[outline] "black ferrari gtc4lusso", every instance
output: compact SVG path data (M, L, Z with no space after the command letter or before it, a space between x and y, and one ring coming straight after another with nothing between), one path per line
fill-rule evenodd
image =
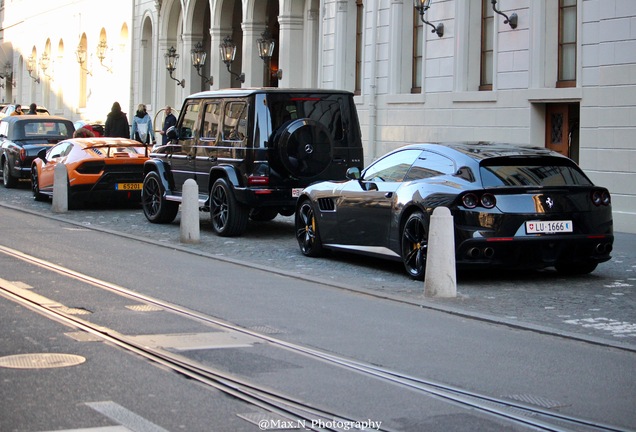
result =
M595 186L573 160L546 149L488 143L439 143L409 145L390 152L360 172L357 168L349 168L347 181L317 183L304 189L298 201L295 219L297 239L302 253L307 256L319 256L327 249L348 251L403 261L407 274L416 279L423 279L425 270L429 222L434 209L440 206L449 208L454 219L457 268L475 268L536 269L550 267L567 274L584 274L592 272L598 264L609 260L614 238L610 194L606 188Z

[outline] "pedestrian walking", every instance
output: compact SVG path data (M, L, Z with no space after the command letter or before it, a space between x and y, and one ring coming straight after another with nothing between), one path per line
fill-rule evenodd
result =
M138 141L144 144L156 144L156 142L152 125L152 121L146 110L146 104L139 104L135 115L132 121L132 128L130 138Z
M165 145L167 144L168 140L166 133L169 128L176 125L177 120L172 111L171 106L165 106L165 113L166 113L162 129L160 133L162 136L162 144Z
M122 112L120 104L118 102L114 102L105 122L105 129L104 136L109 137L114 137L129 138L130 134L130 129L126 113Z

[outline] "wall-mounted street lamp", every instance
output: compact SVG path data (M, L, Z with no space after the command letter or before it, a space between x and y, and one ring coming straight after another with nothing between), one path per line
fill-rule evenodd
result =
M0 78L2 78L6 80L6 85L7 87L10 83L12 87L16 87L16 83L13 79L12 72L12 66L10 62L6 62L4 66L4 72L2 76L0 76ZM0 83L0 88L5 88L5 83Z
M81 44L79 44L75 52L77 61L83 71L92 76L92 72L84 66L87 62L87 54L86 49L83 48Z
M101 65L107 69L108 71L112 73L112 68L108 66L103 63L106 57L108 46L106 42L106 40L100 40L99 44L97 45L97 49L96 53ZM112 64L112 60L111 58L111 62Z
M43 74L50 79L52 77L46 73L46 72L50 65L50 59L47 53L45 51L40 58L39 62L39 66L42 71Z
M505 17L504 25L505 24L509 24L512 29L516 29L517 28L518 20L518 16L517 14L513 12L509 17L504 13L496 9L497 0L491 0L492 6L494 12Z
M283 70L279 69L275 71L271 69L271 58L273 54L275 47L275 42L270 31L267 29L261 34L261 38L257 40L258 51L260 58L264 61L267 68L272 77L276 77L278 80L282 79Z
M424 16L428 9L430 8L431 0L414 0L414 7L418 12L420 16L421 21L426 24L432 27L432 33L437 33L438 37L442 37L444 33L444 27L443 23L440 23L436 26L429 22L430 21L425 20Z
M32 54L27 60L27 65L26 67L30 77L37 83L40 83L40 78L36 76L35 78L32 74L33 71L37 76L36 61L36 60Z
M170 78L177 82L177 85L180 85L183 89L185 86L185 79L179 80L173 77L173 73L176 69L178 62L179 56L180 55L176 53L176 49L172 46L171 46L164 55L164 57L166 68L169 72Z
M203 48L202 42L197 42L195 46L191 51L191 58L193 67L196 69L197 73L200 77L204 79L204 84L208 83L211 87L213 84L213 78L212 76L208 78L202 75L201 75L200 71L205 65L207 54Z
M245 73L238 74L232 71L231 71L230 67L235 58L236 50L236 46L233 42L230 36L226 36L223 42L219 45L220 53L221 58L226 65L228 72L234 76L242 83L246 82L245 81Z

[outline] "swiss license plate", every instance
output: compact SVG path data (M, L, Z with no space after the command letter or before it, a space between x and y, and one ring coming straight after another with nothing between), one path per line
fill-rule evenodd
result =
M115 186L115 190L126 191L134 191L141 190L143 184L141 183L117 183Z
M559 221L530 221L525 223L526 231L527 234L541 234L564 233L573 232L573 224L571 220L563 220Z
M293 188L292 191L292 197L294 198L298 198L300 195L303 189L304 188Z

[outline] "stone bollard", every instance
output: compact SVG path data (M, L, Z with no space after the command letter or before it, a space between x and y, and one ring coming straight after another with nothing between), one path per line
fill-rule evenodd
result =
M181 210L180 235L180 241L183 243L198 243L200 240L200 223L198 201L198 185L194 179L189 179L184 182L183 187Z
M68 211L68 175L67 170L64 164L58 164L54 167L54 179L52 205L52 211L58 213L63 213Z
M434 211L430 221L428 243L425 278L425 297L456 297L456 265L455 256L454 225L453 218L448 208L444 207L438 207Z

